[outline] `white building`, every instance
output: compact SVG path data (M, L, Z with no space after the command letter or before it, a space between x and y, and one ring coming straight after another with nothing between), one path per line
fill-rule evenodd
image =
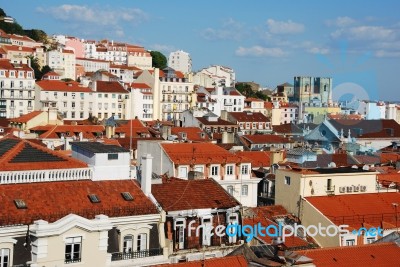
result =
M71 120L83 120L88 118L93 113L94 101L93 91L90 88L83 86L77 82L72 81L70 82L66 82L58 80L44 80L36 82L35 91L36 96L35 101L35 110L42 110L51 107L56 107L59 112L63 114L64 119Z
M252 207L257 206L257 186L260 179L252 177L251 170L251 160L237 156L214 144L210 143L171 143L156 141L146 142L138 141L138 158L143 155L149 154L154 155L154 162L159 162L153 167L153 171L157 174L163 174L167 172L171 176L183 179L203 179L212 178L218 182L224 189L238 200L242 205Z
M153 96L153 92L152 88L148 85L143 83L132 83L130 88L131 92L131 104L132 108L130 118L136 118L136 117L140 120L153 120L153 107L154 103Z
M192 71L192 60L189 53L185 52L181 50L177 50L179 51L172 52L169 54L168 61L168 66L171 68L175 69L176 71L180 71L183 73L191 73Z
M215 109L213 110L211 109L212 112L221 117L221 111L225 110L229 112L242 112L244 109L245 101L245 97L239 93L236 89L232 88L218 86L213 89L211 88L204 88L200 87L197 91L197 93L201 93L208 97L212 100L216 102L215 104L211 105Z
M193 82L198 85L206 87L209 87L217 85L229 87L235 87L236 77L234 70L228 67L217 65L213 65L205 68L195 74L193 78ZM212 82L210 85L210 80Z
M35 89L34 91L35 82L34 71L30 66L26 64L10 63L10 61L6 59L0 59L0 117L7 118L15 118L33 111L34 105Z
M70 79L75 80L75 55L73 50L61 49L56 50L49 51L48 50L46 60L47 58L47 65L61 76L61 79Z
M110 62L105 60L94 59L84 58L76 58L76 64L82 65L84 68L85 72L95 72L98 70L104 70L109 71L110 67Z

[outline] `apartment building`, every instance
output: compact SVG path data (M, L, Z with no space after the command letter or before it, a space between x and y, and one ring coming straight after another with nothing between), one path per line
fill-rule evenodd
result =
M75 64L76 66L75 59L75 55L73 50L63 49L58 49L56 50L52 50L47 52L46 55L47 62L46 63L50 68L61 76L61 79L70 79L75 80Z
M168 59L168 65L169 67L174 69L183 73L191 73L192 71L192 60L189 53L186 52L182 50L178 50L170 53Z
M30 112L34 110L35 85L34 70L27 64L12 63L7 59L0 59L0 117L5 118L14 118Z
M77 82L72 81L66 82L59 80L42 80L35 83L35 93L36 97L35 102L35 110L46 110L49 108L57 108L60 113L62 114L64 119L69 120L83 120L94 114L94 94L90 88L83 86Z
M257 205L257 185L261 179L252 177L251 168L251 160L246 158L237 156L214 144L210 143L174 143L155 141L148 142L138 141L138 157L145 154L150 154L154 156L154 162L161 162L153 167L153 171L157 174L163 174L167 172L171 176L186 180L196 177L196 179L202 179L213 178L230 194L236 198L242 205L253 207Z

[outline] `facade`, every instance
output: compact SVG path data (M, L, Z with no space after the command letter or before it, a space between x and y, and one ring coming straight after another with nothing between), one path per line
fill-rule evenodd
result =
M261 133L270 132L272 131L270 119L261 113L257 112L258 113L248 112L227 112L223 111L221 117L222 119L227 120L238 125L240 131L244 134L254 134L258 132Z
M5 118L15 118L33 111L34 107L35 91L35 81L33 68L26 64L12 63L7 59L0 59L0 117Z
M66 82L58 80L43 80L36 82L35 90L36 97L35 102L35 110L42 110L50 108L56 108L62 114L64 119L71 120L83 120L88 118L93 113L94 107L94 94L90 88L83 86L78 83L73 81L69 82Z
M332 104L332 78L313 77L297 76L294 79L294 97L294 101L299 102L313 103L320 104Z
M153 89L148 85L144 83L132 83L130 87L131 102L132 108L132 113L129 118L136 118L136 117L140 120L148 121L153 120L154 115L153 112L154 99L153 98Z
M154 161L161 163L154 166L153 171L157 174L163 174L168 172L171 176L186 180L191 179L195 174L196 179L203 179L212 178L217 181L220 185L243 205L253 207L257 205L257 185L260 179L252 177L251 170L251 160L249 159L237 156L214 144L210 143L188 143L148 142L138 141L138 157L145 154L149 154L154 155Z
M143 47L137 46L132 46L130 44L127 48L127 59L126 64L131 67L136 67L141 69L146 70L152 69L152 57L149 51L145 50Z
M60 75L61 79L70 79L74 80L76 75L75 74L75 55L73 50L61 49L56 50L48 51L46 56L47 62L46 62L49 67L54 71Z
M84 67L84 70L87 72L95 72L98 70L104 70L109 71L110 67L110 62L105 60L96 59L86 58L76 58L76 64L78 64Z
M122 180L110 180L105 175L98 181L92 181L95 170L83 162L28 141L15 138L3 138L0 142L0 147L9 149L0 156L1 163L0 190L5 202L1 216L0 244L2 266L39 266L71 264L75 266L145 266L166 263L168 251L165 247L164 226L161 222L161 216L157 208L136 183L128 179Z
M377 172L369 171L367 168L357 167L324 168L310 169L295 168L289 169L278 169L276 173L275 186L275 204L283 206L290 212L296 215L301 221L304 226L321 224L323 226L347 224L349 227L350 233L342 236L339 235L331 237L318 235L313 238L322 246L345 246L371 243L368 235L363 234L359 236L351 233L351 230L359 228L366 225L369 227L380 227L384 229L384 235L391 233L396 224L393 216L382 217L381 213L394 213L393 205L384 205L383 202L390 203L397 203L400 199L397 193L390 192L380 193L377 190ZM361 203L369 203L367 208ZM377 209L371 208L371 205L378 207ZM374 241L379 237L373 236Z
M195 84L206 87L210 87L213 86L212 83L216 83L214 85L230 87L234 87L236 81L236 77L235 73L233 69L229 67L217 65L213 65L206 68L204 68L198 72L194 74L193 81ZM210 84L209 84L211 80L213 82Z
M191 73L192 71L192 60L189 53L185 52L181 50L177 50L179 51L172 52L169 54L168 61L168 66L173 69L174 69L183 73Z

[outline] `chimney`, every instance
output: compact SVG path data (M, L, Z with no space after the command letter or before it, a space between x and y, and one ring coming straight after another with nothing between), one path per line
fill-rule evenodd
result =
M151 194L152 165L152 161L153 157L149 154L144 155L146 156L142 156L141 167L141 188L145 195L147 196Z

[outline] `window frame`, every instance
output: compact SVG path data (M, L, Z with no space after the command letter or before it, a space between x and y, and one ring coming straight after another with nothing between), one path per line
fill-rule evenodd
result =
M82 258L82 236L76 236L72 237L69 237L65 238L65 245L64 262L66 263L70 263L81 262ZM71 251L69 252L67 252L67 247L70 246L71 246ZM75 257L75 254L79 255L77 256L79 257Z

